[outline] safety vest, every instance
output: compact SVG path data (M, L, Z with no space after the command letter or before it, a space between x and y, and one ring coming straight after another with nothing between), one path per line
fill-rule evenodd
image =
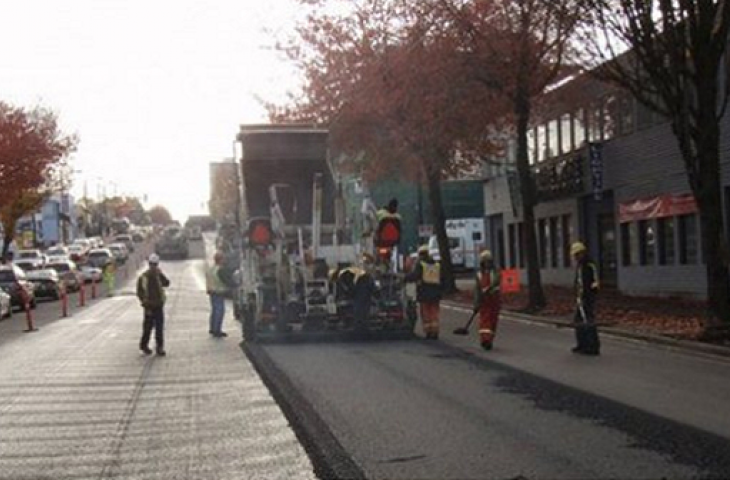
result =
M149 278L147 273L140 275L139 284L141 291L141 300L147 300L149 296L148 294L149 282ZM166 300L166 295L165 288L163 288L160 279L160 299L162 304L164 304Z
M477 274L479 282L480 288L482 291L486 290L485 294L496 294L500 292L500 275L496 269L491 269L486 272L481 271Z
M433 263L421 262L422 274L422 283L432 285L439 285L441 282L441 270L440 263L437 262Z
M224 283L220 280L219 273L220 268L217 264L208 269L206 278L207 290L217 293L221 293L226 291L227 289Z

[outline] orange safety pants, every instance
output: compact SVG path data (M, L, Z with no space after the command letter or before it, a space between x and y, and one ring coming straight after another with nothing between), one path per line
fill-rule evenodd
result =
M434 334L438 335L439 331L440 301L430 302L421 301L420 304L420 313L424 334Z
M501 307L501 300L499 296L495 295L488 295L482 302L479 309L479 327L480 341L483 345L487 343L491 345L495 338L499 319L499 314Z

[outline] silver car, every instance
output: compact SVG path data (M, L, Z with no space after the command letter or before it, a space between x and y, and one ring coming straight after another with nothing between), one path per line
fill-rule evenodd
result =
M0 318L8 318L12 316L12 310L11 297L6 293L2 290L0 290Z

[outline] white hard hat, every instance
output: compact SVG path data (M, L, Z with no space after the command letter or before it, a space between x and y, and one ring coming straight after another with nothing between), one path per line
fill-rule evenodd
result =
M493 257L491 251L487 250L483 250L480 254L480 261L482 262L489 261L493 260Z
M158 255L153 253L149 256L148 261L151 264L159 264L160 260L159 256Z

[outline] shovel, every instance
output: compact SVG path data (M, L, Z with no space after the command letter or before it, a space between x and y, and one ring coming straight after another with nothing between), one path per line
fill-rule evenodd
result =
M453 331L454 336L455 335L468 335L468 331L470 326L475 318L477 313L478 313L478 310L475 310L468 321L465 326L457 328Z

